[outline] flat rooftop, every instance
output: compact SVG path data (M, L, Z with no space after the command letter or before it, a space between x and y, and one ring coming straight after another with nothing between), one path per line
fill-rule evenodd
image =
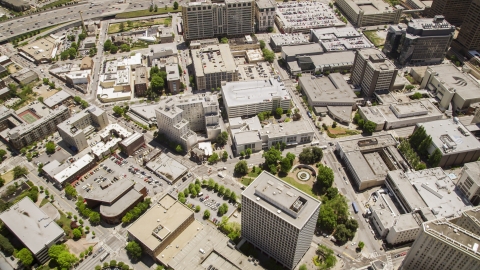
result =
M404 121L410 119L419 119L420 122L423 117L428 117L428 118L436 116L440 117L444 114L439 111L437 107L428 100L422 100L420 101L414 101L403 103L399 103L375 106L367 107L359 107L359 110L361 110L368 120L372 121L378 124L386 122L390 122Z
M223 97L226 103L225 106L231 107L254 104L256 103L271 102L273 98L290 99L290 96L282 82L279 82L273 78L252 81L228 82L222 86L222 91Z
M20 48L18 49L24 51L36 60L48 58L47 59L53 58L53 51L56 51L56 40L49 36L45 38L42 38Z
M310 43L309 41L304 34L300 33L295 33L291 34L288 33L284 34L273 34L270 38L272 43L276 46L286 46L291 45L306 44Z
M278 18L285 27L294 30L300 30L333 26L343 26L345 25L335 14L333 10L329 7L327 3L301 1L303 2L278 2L276 14Z
M451 245L467 253L471 254L478 260L480 260L480 251L477 249L480 244L480 236L472 233L444 219L440 219L442 220L437 220L423 223L423 230L427 233L448 242Z
M423 126L427 134L432 137L432 143L438 148L446 154L463 152L474 151L474 149L480 149L480 143L460 122L456 123L451 119L445 119L424 123L420 123L416 126ZM463 133L460 131L463 130ZM447 147L446 149L444 145Z
M165 195L158 203L159 204L153 206L128 228L128 232L144 245L151 250L155 250L159 245L169 237L171 233L177 230L188 219L193 216L193 212L175 199L169 195ZM158 228L158 232L155 232Z
M356 96L350 86L343 77L340 73L332 73L330 75L318 78L314 76L303 76L299 78L301 84L304 90L311 101L315 103L325 103L336 102L344 104L349 103L353 105L355 102Z
M206 74L218 73L223 72L235 72L236 67L233 56L231 52L228 44L219 44L215 45L211 45L198 49L191 50L196 76L203 76Z
M276 2L273 0L257 0L256 3L257 7L260 8L276 8Z
M352 9L358 14L360 11L364 11L365 15L384 13L390 12L396 9L387 3L381 0L345 0L345 1L349 6Z
M325 51L339 51L350 50L375 47L365 36L360 33L353 27L331 27L329 28L315 29L311 29L310 36L313 41L320 43Z
M369 150L378 149L389 146L396 146L397 142L393 136L389 134L384 135L372 136L364 138L359 138L343 140L338 142L337 143L344 153L358 151L362 151Z
M437 77L442 79L446 88L451 88L455 89L457 95L461 96L463 100L472 99L480 99L480 85L477 81L473 79L466 73L459 71L455 66L451 64L445 65L428 66L437 73L438 73Z
M100 205L100 213L105 216L115 217L121 214L135 202L140 198L142 197L142 194L138 192L134 189L129 190L129 191L116 201L113 204L109 205L104 204ZM129 181L125 179L124 181Z
M480 161L476 161L476 162L465 163L464 165L464 169L462 170L462 174L465 173L466 173L471 176L470 179L475 183L480 186Z
M363 57L364 59L368 59L368 65L369 65L374 69L378 71L385 72L391 70L395 70L396 68L394 64L389 60L386 57L380 50L373 48L367 48L358 51Z
M87 166L92 162L94 161L94 157L88 154L87 154L77 160L61 171L57 173L54 177L57 182L62 183L71 176L75 174Z
M321 202L313 198L289 184L285 182L265 171L263 171L242 193L242 195L269 211L274 215L278 216L286 222L299 229L303 228L312 215L319 211Z
M64 91L60 91L56 93L43 101L43 103L47 106L51 108L60 103L63 102L71 97L72 97L68 92Z
M110 204L126 191L132 188L135 183L126 179L122 178L120 179L122 180L115 182L106 188L104 189L98 187L94 188L89 192L84 195L84 199L93 200Z
M148 78L147 69L146 67L137 67L135 71L135 84L145 84L148 82Z
M163 153L161 153L158 157L151 161L146 164L147 168L154 172L159 173L168 178L172 181L174 181L185 173L189 169L174 159Z
M133 134L125 139L121 142L123 145L128 146L142 137L143 137L143 134L138 132L134 132Z
M32 253L36 254L44 248L48 244L64 235L64 232L62 228L44 212L33 203L29 197L26 197L11 207L7 210L0 214L0 218L7 226Z
M283 46L282 49L282 55L285 54L288 56L292 56L308 54L322 54L324 51L322 47L318 44L317 43L313 43L311 44L300 45L292 46Z
M316 68L329 68L334 69L337 67L348 66L352 66L355 58L355 52L348 50L346 51L334 52L317 55L309 56Z

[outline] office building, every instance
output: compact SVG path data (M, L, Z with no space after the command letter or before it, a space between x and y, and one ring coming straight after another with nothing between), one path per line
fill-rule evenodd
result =
M15 112L14 110L6 107L2 105L0 105L0 132L10 128L13 128L20 125L24 123L24 120L19 117Z
M29 145L34 142L38 141L45 138L57 130L57 125L64 121L70 117L70 113L68 108L62 105L55 109L51 110L49 115L43 117L32 123L24 123L15 127L8 131L7 135L7 139L14 148L19 149Z
M309 56L320 55L324 53L324 51L322 47L318 44L304 44L306 45L284 46L282 47L281 52L282 59L283 59L287 62L296 61L298 57L305 56Z
M55 159L46 164L42 169L46 177L57 186L60 187L72 182L77 179L88 171L95 166L94 158L91 154L87 154L77 159L77 160L72 163L65 163L61 164Z
M305 76L299 77L299 84L304 94L306 95L308 104L317 111L328 111L331 116L336 120L343 123L351 123L351 114L352 110L356 109L356 95L340 73L333 73L325 77ZM339 114L335 108L336 107L342 107L343 113Z
M335 52L349 50L356 50L366 48L371 48L375 46L363 35L359 32L353 27L328 27L330 28L312 29L310 31L310 39L312 42L319 43L326 52Z
M188 172L188 168L180 163L174 159L163 153L160 153L159 157L155 157L148 159L148 163L146 165L147 168L157 176L165 180L167 183L172 184L179 180L183 176Z
M347 17L352 23L358 27L368 26L375 25L398 24L402 15L403 7L393 7L388 3L381 0L338 0L334 2L339 8Z
M229 82L238 81L238 75L233 57L228 44L220 44L218 45L210 45L202 48L191 50L196 81L195 85L197 90L209 90L221 88L221 82L224 81Z
M181 75L179 71L178 64L168 64L164 66L167 74L167 80L166 85L167 83L167 89L170 93L175 94L179 93L181 91L180 78Z
M255 2L256 6L255 13L255 19L256 27L258 31L266 31L270 28L274 29L273 28L275 23L275 19L276 3L274 0L259 0Z
M249 242L289 269L294 269L306 252L310 247L321 203L303 192L265 171L263 171L242 193L242 213L241 217L242 231L242 238Z
M290 107L291 98L283 83L273 78L263 80L235 82L227 83L222 86L222 95L227 114L229 118L245 116L257 115L258 113L267 111L271 112L278 108L282 108L286 112Z
M402 264L400 269L445 269L468 270L480 268L480 253L478 249L480 241L480 236L455 224L444 218L423 223L419 234L415 241L411 247ZM480 218L477 210L476 219Z
M145 145L145 140L143 134L136 132L130 136L126 138L122 141L119 143L119 147L123 153L127 154L129 156L133 156L135 151L139 148Z
M135 72L135 76L134 93L136 97L142 97L146 94L148 86L148 77L147 68L145 67L138 67Z
M351 79L353 84L360 86L364 94L369 97L373 95L377 91L390 91L394 84L398 71L392 62L386 58L384 54L380 51L372 48L373 49L368 49L358 50L356 53L354 63L353 63Z
M466 210L461 213L459 217L452 219L448 220L451 222L477 235L480 235L480 207L473 207L473 208Z
M65 75L66 82L68 85L72 85L87 84L90 82L91 74L91 70L80 70L78 71L72 71L66 74Z
M208 139L214 139L220 133L219 118L219 107L216 95L194 95L183 97L170 97L160 103L160 106L155 109L158 129L169 139L182 146L183 150L188 151L199 141L195 132L202 131Z
M68 107L69 104L73 99L72 95L65 91L60 91L42 101L48 107L52 109L56 107L61 106L62 104Z
M429 13L430 15L430 10L432 6L432 2L434 1L411 0L407 0L406 2L407 6L414 10L422 10L422 13L420 13L424 16L428 16ZM436 15L441 15L439 14L433 14Z
M144 199L147 194L147 190L145 186L140 183L136 183L133 181L126 179L115 179L119 181L112 181L108 180L101 183L98 187L93 189L89 192L85 193L84 199L87 206L91 209L99 207L99 211L102 221L111 224L116 224L120 223L123 216L131 209Z
M13 80L19 84L24 85L28 84L38 79L39 79L38 74L32 70L31 70L27 68L24 68L9 76L13 79Z
M480 205L480 162L476 161L475 162L465 163L463 168L459 179L457 185L460 189L470 201L474 206Z
M64 240L65 233L61 227L43 211L27 196L0 214L0 218L8 230L15 235L28 250L33 254L34 258L42 264L49 260L48 249L53 245Z
M56 54L58 47L61 42L53 37L48 35L47 37L36 40L24 46L18 48L19 54L35 64L42 64L51 62L52 58L54 58Z
M106 112L101 109L93 105L76 114L62 123L58 124L59 133L63 140L75 151L81 151L89 146L88 145L86 137L91 134L95 131L101 130L107 126L109 122Z
M462 24L458 35L457 40L465 49L470 50L480 50L480 0L472 0L467 10L466 15Z
M281 52L282 47L285 46L290 46L305 45L310 43L308 39L306 38L304 34L300 33L295 33L291 34L287 33L285 34L275 34L270 36L270 46L274 52Z
M420 122L426 122L440 120L443 118L443 113L437 109L438 108L427 99L424 100L400 103L394 103L386 105L359 107L358 112L365 121L370 121L376 123L376 131L400 128L410 126L414 126Z
M293 76L294 75L305 73L316 73L318 72L323 73L328 72L332 73L337 72L346 72L350 71L354 62L355 56L355 52L346 50L346 51L332 52L328 53L309 56L301 56L301 55L292 61L287 62L287 68Z
M337 142L336 149L351 175L355 184L360 191L370 187L384 185L387 172L408 167L396 147L398 143L393 136L389 134L385 135L374 136L367 139L366 138L348 139Z
M409 22L407 27L400 25L390 25L383 51L387 56L398 59L399 63L403 65L408 64L438 64L442 63L453 39L455 31L455 27L447 22L440 14L431 19L413 19Z
M292 121L279 124L272 124L262 125L257 116L247 119L243 119L240 117L231 118L229 119L231 135L237 154L249 148L254 152L269 148L279 143L284 143L288 146L310 143L314 137L314 131L308 122L308 120Z
M182 6L182 16L184 31L184 39L188 41L199 39L218 37L220 36L237 37L243 35L249 35L254 33L255 7L254 1L250 0L225 0L225 1L213 3L209 1L203 2L190 2Z
M437 166L442 167L459 165L465 163L476 161L480 158L480 142L467 130L465 126L456 120L447 119L423 123L418 123L417 127L422 126L425 130L427 135L432 136L432 143L428 149L429 154L432 154L437 148L442 154L442 158Z
M429 13L430 17L434 17L436 15L443 15L448 22L456 26L460 26L463 22L466 17L468 11L472 0L433 0L431 6Z

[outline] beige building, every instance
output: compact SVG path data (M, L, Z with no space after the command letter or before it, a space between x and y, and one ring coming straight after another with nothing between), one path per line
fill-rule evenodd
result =
M47 63L51 61L51 59L55 57L58 48L59 42L54 38L50 36L43 38L39 39L22 47L17 48L20 54L29 60L37 64Z
M256 4L255 15L256 28L260 31L267 31L269 27L270 28L273 28L275 23L275 19L276 3L274 0L259 0L254 3Z
M191 2L182 6L182 16L184 31L184 36L185 40L189 41L197 39L211 38L215 37L224 36L235 37L243 35L248 35L254 33L255 3L251 0L227 0L213 3L209 1L203 2Z
M179 72L178 64L168 64L164 66L167 74L167 79L168 91L170 91L170 93L175 94L179 93L181 91L180 78L181 74Z
M462 192L463 192L473 205L480 205L480 162L476 161L475 162L465 163L461 173L460 178L457 183L457 185Z
M360 86L366 96L372 96L375 91L388 91L392 90L398 71L394 64L389 60L386 57L381 51L371 48L358 50L355 55L355 59L353 65L351 79L353 84Z
M380 25L382 26L388 24L398 24L400 20L402 14L403 8L399 8L393 7L388 3L381 0L338 0L334 2L337 3L336 4L353 24L354 24L358 27L376 25Z
M211 45L198 49L191 50L195 72L196 86L196 90L210 90L220 88L222 81L230 82L234 81L238 81L238 74L232 53L231 52L228 44L220 44L218 45Z

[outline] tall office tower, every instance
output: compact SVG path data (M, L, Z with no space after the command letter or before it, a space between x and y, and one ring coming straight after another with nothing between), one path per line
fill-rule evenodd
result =
M480 253L478 249L480 242L480 237L477 233L480 226L478 221L480 218L480 208L465 211L462 217L449 220L444 218L427 222L422 225L420 232L404 260L400 269L407 270L425 269L448 270L454 269L457 270L465 270L480 269ZM468 226L473 226L469 231ZM468 216L464 215L468 212ZM473 216L474 220L470 220Z
M415 64L439 64L443 61L453 39L455 27L447 22L442 15L437 15L434 19L429 18L423 19L413 19L408 23L408 27L397 25L392 25L389 27L385 44L383 51L388 57L398 58L399 63L404 64L408 63Z
M192 2L182 6L182 17L184 25L184 37L186 41L223 36L235 37L254 33L254 16L255 4L253 0L225 0L225 2L217 3L213 3L209 1L205 2Z
M372 96L375 91L380 91L391 90L395 81L398 71L391 61L388 60L382 52L376 49L365 49L357 51L355 57L352 69L352 74L351 76L353 84L360 86L366 96Z
M269 27L270 28L273 28L275 23L275 18L276 2L273 0L257 0L256 3L255 15L256 19L256 26L259 31L267 31Z
M294 269L309 248L311 243L321 203L317 200L277 178L269 173L264 171L246 188L242 194L242 237L255 246L282 264L289 269Z
M467 12L466 16L462 24L461 29L458 35L457 40L465 49L470 50L480 50L480 0L473 0L469 6Z
M462 24L462 23L466 17L469 6L472 0L434 0L431 6L429 13L430 17L434 17L436 15L443 15L447 21L454 25L458 26Z

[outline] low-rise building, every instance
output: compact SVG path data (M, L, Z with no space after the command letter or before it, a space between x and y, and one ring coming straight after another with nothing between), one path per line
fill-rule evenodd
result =
M0 214L0 219L8 230L19 239L24 246L33 254L34 258L42 264L46 262L50 259L48 252L48 248L64 240L65 233L61 227L32 201L29 196L27 196Z
M149 61L149 65L151 66L152 61L155 59L159 59L168 57L172 56L176 57L178 55L178 51L176 46L177 45L169 43L165 43L167 44L159 44L149 45L149 49L150 53L148 57Z
M367 121L373 121L376 125L376 131L385 129L386 130L410 126L414 126L420 122L426 122L440 120L443 118L443 113L438 110L436 106L426 99L425 100L384 105L375 106L359 107L357 112Z
M67 84L73 85L84 84L89 84L90 82L91 74L91 70L82 70L78 71L73 71L69 73L65 74L65 77Z
M195 72L195 78L196 82L195 85L198 90L208 90L220 88L222 81L230 82L234 81L238 81L238 75L233 57L228 44L221 44L217 45L211 45L197 49L190 50L193 60L193 64Z
M431 154L438 149L442 155L440 162L437 166L442 167L459 165L465 163L476 161L480 158L480 142L469 132L465 126L456 120L448 119L440 120L417 124L417 128L421 126L425 129L427 135L431 136L432 142L428 149L428 153Z
M170 93L175 94L179 93L181 89L180 80L181 73L180 75L179 71L179 67L177 64L170 64L165 66L165 68L167 75L167 88Z
M347 72L351 69L354 63L355 56L355 52L349 50L347 51L333 52L315 55L305 56L300 55L291 61L287 62L287 68L293 76L298 74L306 73Z
M304 34L300 33L295 33L291 34L288 33L284 34L275 34L270 36L270 45L273 51L276 52L281 52L282 47L285 46L290 46L305 45L310 43L308 39L306 38Z
M256 115L261 112L271 112L278 108L282 108L286 112L290 107L291 98L282 82L273 78L263 80L249 81L233 82L222 85L222 95L225 107L229 118Z
M179 180L182 176L186 174L189 169L174 159L161 152L159 156L149 161L145 166L156 175L171 184L172 184Z
M29 145L34 142L45 138L56 131L57 131L57 125L64 121L70 117L69 109L65 106L61 105L55 109L51 110L49 115L43 117L32 123L24 123L17 126L8 131L6 135L7 139L14 148L19 149Z
M148 86L148 79L147 68L145 67L137 67L135 73L135 79L134 92L136 97L141 97L145 96Z
M57 52L60 42L51 36L47 36L49 37L42 38L34 41L24 46L18 48L19 54L29 60L37 64L49 63L55 56Z
M299 84L304 94L306 95L308 104L313 107L318 111L317 107L321 107L327 110L334 119L343 123L351 123L351 111L356 109L356 96L350 85L345 80L341 74L337 73L333 73L325 77L305 76L299 77ZM346 108L345 113L343 114L337 114L334 108L340 106Z
M64 91L60 91L56 93L48 98L44 99L43 103L48 107L50 108L54 108L58 106L63 105L68 106L69 102L73 100L73 98L68 92Z
M341 51L348 50L354 50L366 48L371 48L375 46L364 36L353 27L329 27L331 28L313 29L310 30L310 40L317 43L320 43L323 49L327 52Z
M65 186L66 184L70 183L78 178L95 166L94 158L91 154L87 154L72 163L68 164L68 163L61 164L56 160L52 160L49 164L45 165L42 169L48 179L54 183L59 187Z
M25 68L21 70L11 75L10 75L13 80L22 85L25 85L30 83L34 81L39 79L38 74L32 70L28 69L29 68Z
M383 185L388 172L393 170L397 170L407 166L396 147L398 143L392 135L384 135L374 136L367 138L348 139L337 142L336 148L342 160L346 166L359 190L363 190L370 187Z
M125 139L119 143L119 147L122 151L124 153L130 156L132 156L137 149L145 145L145 140L143 134L136 132L130 136Z
M381 0L339 0L335 2L335 3L346 16L355 26L359 27L377 25L396 24L400 23L399 22L404 8L398 5L394 7L388 3Z
M324 53L324 51L320 44L314 43L310 44L301 45L289 46L282 46L281 53L282 59L284 59L284 61L289 62L296 61L301 55L302 57L309 56L320 55Z
M239 117L230 118L230 131L237 154L249 148L254 152L257 152L263 149L267 149L279 143L284 143L288 146L310 143L314 137L314 131L308 123L307 120L284 122L280 124L272 124L262 125L256 115L252 118L248 119L243 119Z
M460 189L470 201L473 205L478 206L480 203L480 161L474 161L476 162L465 163L458 181L457 185Z

